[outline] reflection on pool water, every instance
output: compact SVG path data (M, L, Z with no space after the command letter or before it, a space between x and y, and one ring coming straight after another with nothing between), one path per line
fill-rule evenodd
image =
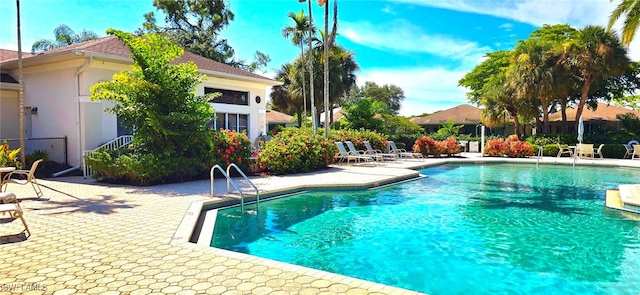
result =
M538 168L528 165L500 164L450 164L422 170L429 177L380 189L358 192L348 191L314 192L260 203L258 215L240 214L240 208L220 210L217 218L212 246L432 294L640 294L640 226L640 216L604 208L605 191L622 183L636 183L640 181L638 169L542 165Z

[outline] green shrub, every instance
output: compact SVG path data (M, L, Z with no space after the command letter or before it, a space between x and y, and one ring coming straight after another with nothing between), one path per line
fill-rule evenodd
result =
M621 159L625 155L626 151L625 147L621 144L605 144L602 149L602 154L604 158L608 158Z
M267 169L276 174L287 174L308 172L318 170L324 168L333 162L333 157L338 150L332 140L327 140L321 134L312 135L310 129L286 128L282 132L275 136L270 140L262 144L258 157L260 163L263 169Z
M19 148L12 150L9 149L9 145L5 139L1 145L0 143L0 167L5 167L10 166L15 167L18 169L22 168L21 162L18 158L19 152L20 152L20 148Z
M202 147L211 144L212 148L210 152L197 154L183 154L175 157L170 154L153 154L136 152L133 144L130 149L109 150L105 149L97 151L85 158L86 164L90 166L93 172L93 177L100 179L105 182L116 183L125 183L135 185L151 185L161 183L168 183L207 178L212 165L218 164L224 169L232 162L237 164L243 171L247 171L249 164L248 159L251 155L251 144L246 134L233 131L213 131L211 141L202 143Z
M44 163L50 161L49 155L47 151L43 150L37 150L32 153L28 155L25 156L26 167L30 167L36 161L40 159L42 159Z
M555 157L558 155L559 149L558 145L556 144L547 144L543 146L543 155L546 156L551 156ZM566 146L565 144L564 146Z

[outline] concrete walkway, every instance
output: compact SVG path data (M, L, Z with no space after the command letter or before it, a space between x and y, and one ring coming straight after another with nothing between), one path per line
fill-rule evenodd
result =
M68 294L75 293L98 294L309 294L410 294L415 292L251 256L189 243L187 237L180 233L185 220L193 220L193 204L203 204L221 200L209 195L209 180L148 187L130 187L100 184L80 177L66 177L40 181L44 186L44 197L38 199L30 186L10 185L9 190L19 196L32 236L26 238L21 222L5 215L0 217L0 294ZM315 173L286 176L253 178L263 193L300 189L306 186L377 186L394 179L402 179L416 176L418 171L407 169L439 164L448 161L503 161L504 159L478 158L468 153L468 158L413 160L370 167L339 166ZM622 160L578 160L578 165L620 165L640 167L640 161ZM572 159L544 158L541 163L572 163ZM216 193L226 189L221 179L216 181ZM536 159L519 159L514 161L536 162Z

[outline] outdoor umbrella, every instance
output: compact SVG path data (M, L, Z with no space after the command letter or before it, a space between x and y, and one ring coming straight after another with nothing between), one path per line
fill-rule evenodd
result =
M577 140L579 141L580 145L583 140L584 128L584 124L582 114L579 119L578 126L578 133Z

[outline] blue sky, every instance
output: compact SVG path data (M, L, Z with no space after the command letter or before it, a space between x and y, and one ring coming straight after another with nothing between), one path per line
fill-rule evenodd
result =
M406 98L400 113L407 116L443 110L467 102L464 89L457 86L457 81L481 61L484 54L496 50L513 48L518 39L524 39L534 30L544 24L568 23L578 29L588 25L606 25L608 16L619 0L552 0L395 0L385 1L339 0L339 34L337 43L355 53L355 58L361 68L357 82L373 81L379 84L394 84L404 89ZM111 27L132 32L143 24L143 13L155 11L151 0L22 0L21 6L22 47L27 52L36 39L53 37L53 29L60 24L66 24L76 31L89 29L104 37L106 29ZM299 49L281 36L281 29L292 22L286 15L290 11L307 10L307 4L296 1L230 0L230 7L236 18L221 34L234 48L238 57L251 61L256 50L267 53L272 59L264 75L270 76L284 63L293 60L299 53ZM0 48L17 50L15 0L1 0L0 5L0 17L4 24L0 39ZM313 15L316 26L323 27L323 10L314 2ZM633 42L630 48L630 56L634 59L640 44Z

